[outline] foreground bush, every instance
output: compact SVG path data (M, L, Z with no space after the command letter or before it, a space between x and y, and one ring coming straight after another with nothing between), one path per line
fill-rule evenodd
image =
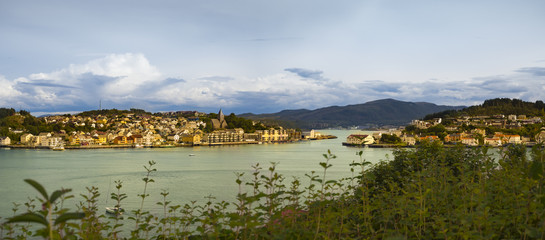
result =
M153 214L142 208L148 195L146 190L156 170L152 161L145 167L144 190L138 196L141 200L141 207L124 215L106 216L98 212L96 205L99 194L95 187L88 188L88 193L77 207L78 211L69 213L63 203L69 190L58 190L49 196L39 184L27 179L44 197L21 205L14 204L14 214L24 205L25 213L8 219L2 226L2 239L24 239L33 236L55 239L295 239L545 239L544 153L542 146L535 146L529 154L524 146L513 145L500 150L499 159L493 159L487 148L445 148L439 143L426 143L415 149L395 149L393 160L372 165L364 160L363 152L357 152L358 161L354 161L350 166L352 177L341 179L328 179L327 171L336 157L330 152L324 155L324 160L320 164L324 171L307 173L309 184L303 187L299 178L288 181L275 171L276 163L264 170L258 165L253 166L253 172L248 182L243 181L243 173L236 174L239 191L234 202L217 201L211 196L207 197L208 201L201 206L193 202L175 206L168 198L168 192L161 193L163 201L156 203L163 207L163 213ZM120 208L126 196L122 191L122 183L117 181L117 192L110 194ZM43 224L44 228L32 230L30 222ZM129 216L129 221L120 221L123 216ZM128 228L132 228L131 232L122 232Z

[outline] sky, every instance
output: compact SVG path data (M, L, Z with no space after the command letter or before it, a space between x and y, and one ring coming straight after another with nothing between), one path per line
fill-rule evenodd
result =
M545 99L545 1L539 0L444 0L343 0L339 1L321 0L201 0L197 1L179 0L104 0L82 1L58 0L1 0L0 5L0 106L26 110L36 115L50 113L67 113L98 109L120 109L139 108L154 112L163 111L194 110L205 112L217 112L221 107L225 113L270 113L288 109L314 109L334 105L341 106L388 98L404 101L427 102L443 105L475 105L492 98L503 97L533 101Z

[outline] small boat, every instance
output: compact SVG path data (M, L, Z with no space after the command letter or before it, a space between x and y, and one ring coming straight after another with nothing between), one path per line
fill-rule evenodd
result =
M195 156L195 154L189 154L190 158L192 156Z
M107 214L116 215L120 215L124 213L126 211L122 208L114 207L106 207L106 212Z
M63 145L57 145L51 148L51 149L55 151L64 151L65 149Z

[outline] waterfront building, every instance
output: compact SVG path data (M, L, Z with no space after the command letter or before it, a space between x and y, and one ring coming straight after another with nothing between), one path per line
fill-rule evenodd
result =
M260 137L260 141L265 142L285 142L289 140L289 135L288 131L282 128L278 129L272 128L265 130L257 130L256 132Z
M146 146L151 146L153 143L155 139L154 134L150 131L146 132L142 137L142 144Z
M380 141L381 137L382 139L382 134L384 133L380 132L374 132L372 135L372 136L375 140Z
M522 141L520 135L511 135L499 133L495 133L494 138L496 138L500 139L502 143L507 144L518 144L522 143Z
M30 143L30 142L34 136L35 135L28 133L24 133L26 134L21 135L20 140L21 144L26 144Z
M178 142L180 141L180 135L176 134L172 134L167 136L167 141Z
M144 139L142 135L138 134L135 134L130 136L128 141L132 141L133 144L143 145L144 143Z
M302 135L301 131L299 131L295 129L287 129L288 137L289 140L292 141L297 141L302 139Z
M40 146L55 147L55 146L64 145L64 142L61 137L52 137L54 136L43 139L42 139L40 143Z
M241 129L227 129L225 130L217 130L207 134L205 134L204 139L204 141L210 144L219 143L224 143L243 142L244 140L244 131Z
M11 143L11 139L8 137L0 137L0 145L10 145Z
M244 133L244 140L248 142L254 142L254 141L256 142L261 141L260 134L259 135L256 131L255 133Z
M102 144L106 144L107 142L108 136L105 134L96 134L96 136L94 138L96 143L102 145Z
M183 134L182 137L182 142L185 144L196 145L200 145L201 143L201 134L195 133L191 134Z
M347 143L351 145L367 145L375 143L375 141L372 135L356 134L352 134L348 136L346 142Z
M470 137L462 137L461 139L461 143L465 145L471 146L475 146L479 145L477 139Z
M485 145L496 146L501 146L502 144L502 143L501 139L497 137L492 137L494 138L486 138L484 139L484 143Z
M128 140L126 136L117 136L114 140L114 144L128 144Z
M315 134L315 130L313 129L309 131L305 131L302 133L302 137L306 139L312 139L316 138Z
M47 132L41 132L37 137L40 139L37 139L37 143L35 144L39 145L42 145L42 142L46 142L47 139L52 136L51 133Z

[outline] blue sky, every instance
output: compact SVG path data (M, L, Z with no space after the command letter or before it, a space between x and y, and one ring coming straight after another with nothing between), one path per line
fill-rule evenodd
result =
M545 1L484 0L480 1L388 0L377 1L361 0L325 1L321 0L277 1L246 0L218 1L159 0L155 1L121 0L67 1L1 0L0 8L0 106L29 110L34 113L72 112L97 109L101 101L103 108L141 108L151 111L192 110L215 112L221 107L228 113L260 113L302 108L313 109L327 106L355 104L386 98L408 101L422 101L448 105L473 105L494 97L518 98L528 101L544 100L545 87Z

